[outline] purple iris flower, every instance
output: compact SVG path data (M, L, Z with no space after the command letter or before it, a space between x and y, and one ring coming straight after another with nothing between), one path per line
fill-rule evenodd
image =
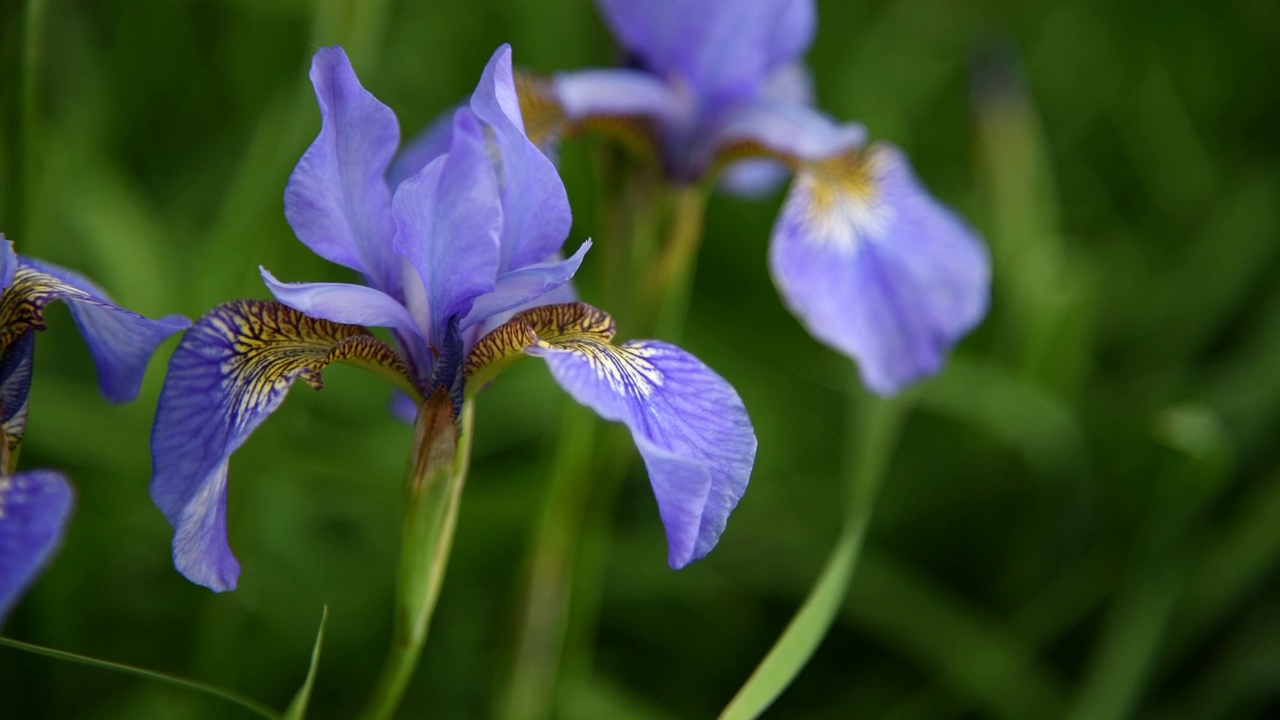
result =
M154 321L114 305L103 290L81 275L57 266L17 255L11 243L0 236L0 620L46 562L58 544L70 510L72 494L70 486L60 474L47 470L14 472L19 447L25 432L36 332L45 329L44 308L55 299L67 302L93 357L98 372L101 392L109 401L124 402L137 396L149 357L166 337L190 325L189 321L177 315Z
M495 52L468 103L450 114L446 138L389 171L400 138L395 114L361 86L342 48L323 48L315 54L310 75L321 110L321 131L295 168L285 191L285 215L300 240L320 256L359 272L364 284L281 282L264 269L263 276L276 300L225 303L199 319L172 356L152 434L152 497L174 527L174 564L191 581L221 592L236 587L240 566L228 546L225 511L229 456L282 401L294 378L319 388L322 367L335 360L353 362L383 374L417 406L443 387L459 403L484 387L500 370L523 356L541 357L563 389L604 417L627 424L645 461L667 535L670 565L678 568L706 554L715 545L747 482L757 445L745 407L732 387L698 360L675 346L651 340L611 344L615 326L608 314L572 299L568 284L589 244L566 259L560 253L572 222L567 197L555 167L528 138L514 85L509 46ZM388 328L395 348L371 336L364 326Z
M769 258L774 281L786 304L816 338L856 360L866 387L886 396L940 370L950 348L982 319L989 302L990 255L974 231L921 187L902 151L885 143L868 144L860 124L839 124L812 107L809 76L801 60L812 41L816 21L813 0L597 0L603 19L628 55L630 67L561 73L550 78L521 77L521 101L535 142L549 150L565 136L594 129L650 140L669 179L680 184L717 179L727 191L751 196L770 191L790 173L795 177L772 233ZM436 127L413 146L437 143L443 128Z

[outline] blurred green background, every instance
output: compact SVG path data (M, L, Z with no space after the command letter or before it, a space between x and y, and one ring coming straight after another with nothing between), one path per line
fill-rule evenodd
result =
M811 56L820 106L906 148L924 182L983 232L995 255L993 311L919 396L889 470L854 586L829 637L769 716L828 718L1275 717L1280 711L1280 306L1278 243L1280 6L1268 0L1198 2L823 1ZM516 63L542 72L610 64L614 49L588 0L306 3L301 0L46 0L36 53L38 76L29 145L21 141L24 8L16 0L0 5L0 228L24 253L82 269L137 312L198 314L228 298L265 296L257 264L288 280L350 279L294 240L281 212L284 181L319 126L306 68L316 46L344 43L364 84L397 112L406 137L471 90L494 47L512 42ZM399 496L410 431L387 416L385 385L361 371L335 366L321 394L301 386L232 461L229 532L244 569L240 590L217 596L182 579L169 563L170 530L147 496L149 424L171 340L154 363L138 403L112 408L96 394L90 360L65 310L55 309L39 347L23 466L62 468L78 487L78 503L62 550L4 627L9 637L206 680L282 708L302 680L323 603L332 609L311 717L351 717L373 684L389 635ZM598 595L574 606L554 715L565 718L694 718L715 716L769 648L817 575L840 527L853 373L849 362L810 339L781 305L765 270L767 236L781 196L757 203L714 197L682 344L733 382L751 411L761 443L753 480L716 551L680 573L667 569L661 526L641 469L633 461L617 498L592 498L588 519L614 528L610 541L587 549L604 569ZM512 659L527 552L547 495L563 396L538 363L516 367L480 397L474 461L448 579L403 717L474 718L498 713ZM214 718L250 716L207 696L0 648L0 716L16 718ZM597 224L597 142L566 147L563 168L576 218L570 248L589 236L608 244ZM579 275L585 300L593 297L590 260Z

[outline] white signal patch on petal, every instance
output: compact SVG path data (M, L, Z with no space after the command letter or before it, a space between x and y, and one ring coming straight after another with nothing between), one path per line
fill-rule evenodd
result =
M807 235L810 242L849 255L855 254L863 242L880 240L885 237L895 218L895 209L886 201L881 180L894 158L876 147L869 150L858 150L806 165L798 175L795 186L789 194L783 211L784 215L796 218L809 229Z
M558 341L553 345L549 343L539 343L544 347L575 352L584 357L598 376L605 380L616 393L646 399L651 396L655 388L664 385L664 377L648 358L655 354L654 349L639 342L631 341L618 346L589 339L576 339Z

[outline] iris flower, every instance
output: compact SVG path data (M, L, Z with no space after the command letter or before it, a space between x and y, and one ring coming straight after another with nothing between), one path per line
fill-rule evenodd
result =
M556 168L528 139L514 86L509 46L495 52L469 102L451 114L448 138L409 175L387 180L400 135L394 113L361 86L342 48L323 48L314 55L310 75L321 111L321 130L290 176L285 193L285 214L298 239L320 256L360 273L364 283L284 283L261 271L276 302L247 300L222 304L198 320L172 355L154 426L152 497L174 527L175 566L190 580L219 592L235 588L240 567L228 545L225 510L229 456L282 401L295 378L319 389L321 370L332 361L354 362L382 374L417 405L444 389L455 407L486 385L502 368L525 356L540 357L564 390L605 418L628 425L646 465L667 535L670 565L678 568L706 554L716 543L747 482L757 444L744 406L731 386L693 356L670 344L648 340L611 344L615 326L607 314L583 303L563 301L588 243L566 260L560 254L572 217ZM374 337L365 327L388 328L394 347Z
M562 138L595 129L650 142L669 180L681 185L717 179L730 192L756 196L778 185L788 172L795 176L772 232L769 260L773 279L784 301L814 337L856 361L866 387L885 396L940 370L950 348L983 318L989 299L990 255L974 231L921 187L903 151L885 142L868 144L863 126L837 123L811 106L811 83L801 59L812 41L816 21L813 0L597 0L606 24L628 55L630 67L566 72L547 78L520 76L520 98L534 141L550 152ZM414 144L426 148L440 141L441 125Z
M18 256L10 243L0 235L0 620L52 554L60 540L71 507L72 491L64 476L50 470L15 472L19 448L25 431L36 331L45 329L44 309L53 300L65 300L89 347L98 371L101 392L109 401L122 402L136 398L149 357L166 337L191 324L184 318L172 315L158 320L147 319L113 304L104 291L83 276L48 263Z

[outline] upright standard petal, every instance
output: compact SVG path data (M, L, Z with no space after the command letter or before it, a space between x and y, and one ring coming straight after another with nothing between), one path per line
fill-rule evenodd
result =
M503 216L499 272L506 272L542 262L559 251L570 230L571 214L566 191L554 165L534 144L526 134L512 68L510 46L502 45L491 57L471 98L470 107L477 117L491 130L500 160L498 168Z
M58 473L46 470L36 470L9 475L0 473L0 622L47 561L59 543L72 506L72 491L66 480Z
M809 165L796 178L773 232L770 256L772 275L784 300L815 337L857 361L864 383L874 392L887 396L922 378L939 371L951 346L979 322L987 309L990 281L990 256L975 232L921 188L904 155L898 149L880 145Z
M402 391L419 395L400 356L360 327L310 318L277 302L244 300L220 305L198 320L184 336L171 359L159 401L151 439L153 474L150 487L152 498L175 529L173 548L175 565L189 580L219 592L235 588L240 568L227 543L225 516L225 493L228 462L231 455L281 403L294 379L301 378L315 389L322 387L321 372L330 362L341 361L365 367L391 379Z
M399 142L398 124L392 111L361 86L344 51L340 47L322 48L314 55L310 75L321 111L321 132L304 154L291 175L285 190L285 214L298 239L323 258L366 274L375 288L398 296L399 266L391 247L395 229L390 214L391 192L384 177Z
M0 302L0 347L29 328L44 329L44 309L50 301L59 300L67 302L76 323L89 348L98 373L101 392L110 402L125 402L137 396L148 361L158 345L175 332L190 326L190 321L179 315L169 315L154 321L115 305L105 291L80 274L43 261L21 258L19 268Z
M406 179L418 173L429 163L447 152L452 141L453 117L457 109L456 107L441 114L426 129L421 132L397 154L387 174L387 180L393 191Z
M796 60L811 43L814 26L813 0L703 0L694 3L677 0L597 0L608 27L628 51L637 56L646 68L669 80L677 78L706 106L752 97L773 68Z
M476 297L493 290L499 264L499 233L504 219L496 179L481 127L471 110L461 109L455 113L450 152L430 163L419 173L400 184L393 200L393 212L397 229L394 247L416 271L425 290L426 311L429 315L428 341L439 346L451 317L466 315Z
M523 353L544 358L558 383L577 400L607 419L624 423L629 428L646 465L667 534L670 566L677 569L707 554L716 544L732 511L745 490L755 456L756 439L743 402L729 384L693 356L671 344L649 340L612 345L613 321L607 314L581 303L538 307L519 314L478 342L467 359L467 391L472 392Z

